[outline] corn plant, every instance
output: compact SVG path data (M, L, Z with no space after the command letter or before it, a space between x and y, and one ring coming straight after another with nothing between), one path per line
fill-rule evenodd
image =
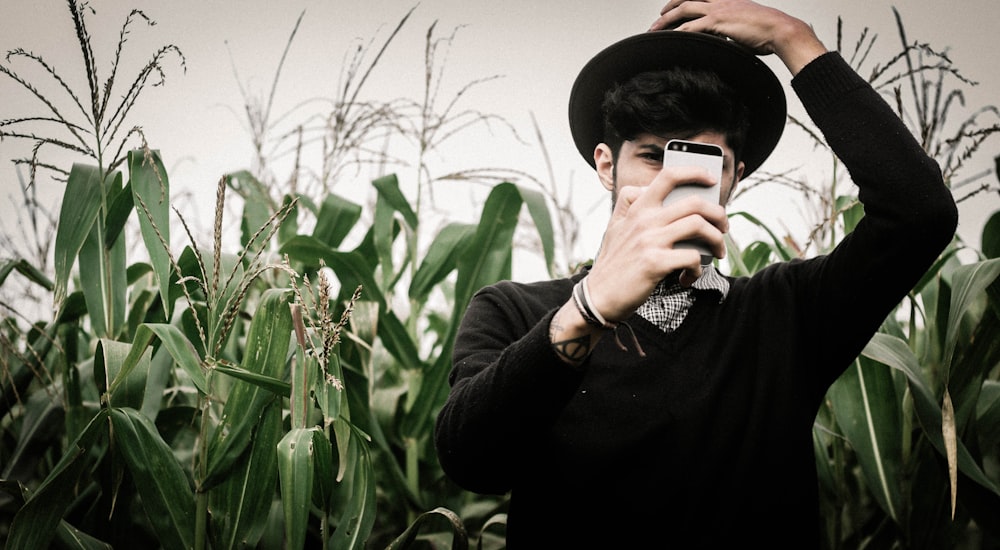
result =
M445 398L453 333L471 293L483 285L510 276L514 235L522 209L527 212L548 265L553 265L554 236L544 196L539 191L499 180L490 186L479 225L451 222L434 211L433 182L492 178L497 170L433 175L424 158L470 125L504 122L488 114L462 107L460 100L471 88L494 78L473 79L449 99L439 96L444 70L435 59L456 38L454 33L440 37L434 24L426 31L425 74L421 99L377 102L364 99L364 83L410 16L408 11L382 44L355 49L341 75L343 80L329 101L305 101L300 104L328 105L329 110L311 114L300 109L273 117L287 129L260 119L270 112L265 102L251 98L247 126L255 129L252 138L258 150L295 152L291 175L279 178L265 168L278 165L267 155L252 168L234 175L232 183L244 197L244 217L266 217L268 209L296 197L302 207L294 231L287 224L279 238L280 248L297 271L313 276L322 271L331 272L342 297L358 284L365 289L353 313L358 322L344 343L341 359L347 373L358 373L368 390L359 395L352 419L372 438L372 460L379 479L378 518L371 541L384 543L399 535L398 543L429 528L445 526L438 536L447 538L464 529L459 514L472 524L489 521L492 510L503 506L503 499L475 497L461 491L445 480L431 446L432 417ZM371 188L376 195L364 204L335 192L346 185L356 198L359 189L346 168L370 165L386 166L399 156L398 149L376 149L373 145L386 139L386 132L395 140L413 144L415 192L408 196L396 175L375 178ZM282 56L271 89L277 88ZM348 251L351 240L361 240L354 250ZM306 171L305 166L321 166L321 170ZM273 196L285 188L285 197Z
M441 499L468 500L456 490L421 486L421 471L428 471L435 485L443 478L427 448L434 407L441 401L454 327L473 291L510 274L513 233L524 203L540 228L550 227L541 195L506 183L492 189L478 224L447 224L422 256L410 236L423 228L394 176L377 179L372 186L377 194L370 228L360 227L363 206L330 193L315 203L296 193L272 202L247 194L240 251L227 254L222 227L228 188L267 190L248 173L229 174L218 181L213 238L209 249L198 241L179 212L172 210L169 180L159 154L144 144L106 166L76 163L68 173L55 244L57 278L53 319L25 330L8 319L3 338L4 432L17 444L5 449L2 477L3 531L8 547L157 545L166 548L261 546L356 548L366 544L376 526L376 490L405 497L404 516L378 528L385 538L407 539L429 517L458 517L446 510L422 512ZM390 423L384 420L386 396L400 396L400 381L410 386L404 413ZM129 264L127 222L136 214L145 259ZM70 2L82 48L89 50L83 7ZM300 234L296 216L301 201L316 218L312 231ZM444 285L449 289L442 308L428 315L423 304ZM171 229L181 227L190 242L178 256L171 248ZM343 239L355 229L366 235L354 250L346 250ZM412 306L409 318L398 315L394 300L401 294ZM44 274L17 263L12 269L46 283ZM407 262L393 258L400 235ZM459 544L466 539L460 522L451 521ZM402 466L394 459L400 448L408 456ZM543 240L551 250L551 236L542 231ZM401 279L410 284L397 295Z
M1000 249L1000 216L997 212L986 224L976 262L962 264L957 253L971 249L958 238L948 247L829 392L814 424L814 440L819 474L826 548L986 548L1000 539L996 518L1000 517L1000 432L1000 369ZM901 53L870 70L869 78L875 88L884 93L927 150L940 163L946 183L950 186L966 161L999 129L1000 111L991 105L962 116L962 87L973 84L956 69L946 55L923 43L908 41L900 16L896 14ZM775 259L789 260L813 249L820 253L830 250L864 216L860 202L835 176L825 189L813 190L783 174L779 181L805 191L822 220L804 242L782 238L747 213L735 213L766 229L769 239L752 243L740 249L730 240L730 267L735 274L752 274ZM860 71L876 38L866 28L850 52L841 47L842 24L838 24L838 47ZM792 125L815 137L817 133L803 122L792 119ZM997 188L984 178L978 189ZM967 201L977 192L957 198ZM950 121L964 116L957 125Z

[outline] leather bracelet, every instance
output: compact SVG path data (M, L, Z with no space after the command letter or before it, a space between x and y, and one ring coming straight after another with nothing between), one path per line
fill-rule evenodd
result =
M608 321L595 309L591 307L588 284L585 277L573 287L572 294L577 309L587 324L600 329L613 331L616 345L623 351L627 350L618 333L618 326L624 326L631 341L640 356L645 357L646 355L634 332L629 324L625 321L613 322Z
M592 307L588 288L586 278L584 278L573 287L573 296L575 304L579 312L587 324L597 328L611 330L617 328L618 324L607 321L597 310Z

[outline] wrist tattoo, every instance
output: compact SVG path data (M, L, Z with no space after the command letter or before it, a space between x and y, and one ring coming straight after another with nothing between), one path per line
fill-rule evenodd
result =
M578 365L589 356L591 349L591 336L587 334L574 338L563 340L556 340L558 334L562 333L566 328L559 322L559 314L556 314L550 322L549 335L552 347L556 354L565 361L573 365Z
M584 360L590 353L590 342L591 338L588 334L580 337L551 343L556 354L572 364L578 364Z

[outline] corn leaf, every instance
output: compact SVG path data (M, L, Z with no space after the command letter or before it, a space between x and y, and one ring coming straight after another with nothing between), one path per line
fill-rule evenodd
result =
M285 523L286 547L291 550L304 548L306 532L310 515L310 505L312 497L314 452L313 447L313 436L314 428L301 428L291 430L282 438L277 447L278 466L281 494Z
M371 234L382 276L381 288L394 288L396 280L404 274L405 270L401 269L399 273L395 272L393 253L393 243L398 235L403 224L407 230L406 249L407 256L415 257L417 253L414 249L416 242L411 236L415 234L418 224L417 216L401 191L396 175L389 175L372 181L378 193L371 230ZM400 212L404 224L397 223L396 212ZM404 258L405 266L408 258Z
M521 197L530 215L541 242L547 273L551 276L555 276L554 265L554 232L548 208L545 202L544 195L537 191L518 186Z
M942 269L948 264L956 261L956 256L960 249L957 247L947 249L924 274L911 291L915 294L922 294L931 282L937 279L941 276Z
M270 208L270 198L265 188L253 186L249 190L249 194L244 196L243 207L243 213L240 219L241 235L241 246L248 250L256 251L261 249L266 243L264 239L265 233L257 232L269 223L272 212Z
M344 422L351 431L347 462L350 472L343 483L349 488L344 510L330 539L330 550L349 550L362 549L371 532L375 520L376 508L376 481L367 437L352 424Z
M209 490L229 474L229 470L247 448L252 434L261 420L264 409L276 397L273 393L253 384L239 382L234 385L227 400L217 427L210 437L206 477L202 481L202 490ZM289 302L292 293L285 289L269 289L264 293L251 321L245 344L245 352L241 366L244 370L277 379L283 379L285 375L292 331L292 323Z
M69 549L90 550L112 550L112 546L89 535L79 530L64 520L60 520L54 535L54 547ZM29 493L28 489L16 481L7 480L0 476L0 489L13 498L18 509L23 506Z
M950 489L951 519L954 520L957 503L957 482L958 478L957 457L957 434L955 426L955 414L951 396L946 386L942 400L942 436L945 447L948 467L948 473Z
M766 243L759 241L755 241L746 247L741 256L744 265L748 275L755 273L770 264L772 251L772 247Z
M279 245L285 243L291 238L298 234L298 222L299 204L303 201L303 197L299 194L295 203L292 203L293 197L287 194L283 199L281 209L288 209L288 214L279 228L277 233Z
M247 370L241 367L237 366L222 364L216 364L213 368L215 371L248 383L270 392L278 396L287 398L290 394L291 386L288 382Z
M273 208L273 204L266 185L261 182L255 175L246 170L239 170L224 175L225 183L242 197L244 201L262 201Z
M729 263L731 275L735 276L750 275L752 273L746 265L743 259L739 245L735 241L727 232L723 237L727 250L727 258Z
M473 240L467 254L463 254L458 261L458 277L456 288L454 320L460 319L473 294L483 287L501 280L510 278L511 258L513 247L513 237L523 200L519 189L512 184L500 184L494 188L487 199Z
M333 378L330 380L324 379L319 382L315 391L315 399L323 415L325 423L334 422L341 414L342 410L346 411L345 415L349 416L349 410L347 404L346 383L338 351L334 351L328 358L326 369L326 375ZM334 350L339 350L339 346Z
M764 230L770 236L772 243L772 248L779 256L782 261L787 261L796 256L783 242L769 227L754 216L744 211L738 211L729 214L729 217L741 217Z
M79 278L94 331L99 336L116 337L125 320L127 281L125 239L118 239L109 247L105 247L106 235L106 227L101 219L91 226L79 254ZM121 174L117 172L108 178L106 184L112 195L121 194Z
M416 539L422 528L429 524L434 525L442 518L447 522L453 533L453 538L451 548L455 550L463 550L468 548L468 536L461 518L449 509L443 507L439 507L430 511L423 513L415 519L401 535L395 539L387 546L385 550L402 550L410 547Z
M479 542L476 548L481 549L489 547L505 546L507 523L507 513L498 513L491 516L483 525L480 531ZM453 540L453 545L457 544L457 540Z
M165 318L170 319L171 303L169 297L172 268L167 248L170 242L170 190L168 177L158 152L153 151L148 159L142 150L128 152L128 161L130 180L129 185L136 208L141 235L159 286L159 291L165 312Z
M30 281L42 287L47 290L53 290L54 285L48 277L38 269L23 259L7 259L0 262L0 287L5 282L8 276L12 271L16 271L20 273Z
M901 503L901 480L899 466L902 462L901 423L899 412L899 400L894 388L891 370L864 358L858 358L832 386L828 394L832 401L832 408L841 430L856 452L861 467L873 495L888 515L896 521L900 521Z
M208 395L208 386L201 368L201 362L191 343L175 325L147 323L138 327L128 356L122 364L120 369L110 383L107 392L114 394L130 375L152 341L154 337L158 338L174 360L187 374L200 392Z
M116 194L108 209L108 211L104 219L105 223L105 229L104 246L109 249L117 242L118 238L123 236L125 232L125 226L134 206L133 195L130 183L126 183L125 187L121 192Z
M55 538L59 548L69 550L114 550L110 544L104 542L81 531L65 521L61 521L57 529Z
M942 435L947 461L952 493L952 516L954 516L957 496L957 465L958 447L955 409L951 399L951 393L949 389L960 327L966 312L972 309L974 303L984 298L987 287L995 281L1000 273L1000 259L993 259L958 267L952 275L952 290L943 360L946 383L942 406ZM970 410L973 403L969 403L965 410Z
M416 370L421 368L422 364L418 352L416 344L402 323L392 310L379 310L379 336L386 349L404 368Z
M961 345L956 348L956 355L951 367L948 389L954 402L956 427L957 433L965 433L976 414L976 408L984 383L990 376L991 367L1000 364L1000 316L992 309L986 308L985 300L982 300L983 311L979 322L967 337L960 337ZM1000 279L992 284L1000 289Z
M28 396L20 421L21 425L16 445L11 453L4 457L5 464L0 469L0 479L22 480L30 478L32 472L38 468L39 458L51 442L58 441L60 429L65 423L65 411L60 401L53 399L45 392L34 392Z
M828 427L821 425L817 422L813 427L814 458L816 466L818 483L821 490L821 495L836 495L836 489L835 472L828 454L827 449L829 444L827 435L829 431Z
M157 421L164 406L162 397L167 391L167 387L176 384L173 380L175 362L166 347L161 345L153 350L148 374L145 384L145 391L143 399L143 407L139 409L142 414Z
M210 505L212 512L212 527L215 533L216 549L255 548L263 534L276 488L277 476L277 456L276 449L283 432L281 417L281 401L275 400L266 407L261 420L251 439L250 449L235 466L231 474L210 493Z
M393 256L393 243L399 232L393 208L380 193L376 202L371 229L372 238L376 253L377 262L380 268L381 278L379 282L380 288L392 288L396 277Z
M856 197L849 195L844 196L838 196L836 200L836 207L843 221L845 234L853 231L864 216L864 208L862 203Z
M475 234L476 226L470 224L452 223L447 225L435 236L413 278L410 285L408 293L410 299L421 303L425 301L438 284L446 278L456 267L459 256Z
M55 346L58 335L66 328L61 319L46 326L37 325L37 331L32 331L30 354L15 353L16 345L11 345L11 341L14 337L13 324L8 324L5 330L3 343L0 347L0 370L2 378L0 385L0 418L5 418L13 410L19 408L29 387L37 380L36 376L44 368L46 358ZM64 310L62 317L69 317L79 294L74 292L66 302L71 306ZM76 433L70 433L68 437L73 438ZM68 403L71 409L74 403ZM24 413L14 413L19 416ZM66 394L70 394L69 387Z
M218 341L224 336L223 332L226 327L226 316L230 307L237 302L241 283L244 279L245 273L244 265L238 255L230 254L218 254L218 265L219 278L217 287L213 289L213 284L210 279L207 285L209 289L211 314L207 316L208 333L207 338L210 345L214 344L225 345ZM216 259L205 252L203 262L210 271L209 278L215 277L211 272Z
M1000 275L1000 258L959 266L952 275L952 291L946 337L946 346L943 358L945 362L945 372L950 374L950 369L954 356L957 343L957 337L963 316L972 306L975 301L982 299L988 286Z
M514 233L523 201L520 191L513 184L505 183L494 187L487 199L475 234L468 249L458 260L458 272L453 310L444 346L438 358L426 369L419 396L403 419L401 431L408 436L418 438L429 428L433 416L432 411L443 403L448 391L447 375L450 369L453 340L463 314L474 293L485 286L510 277L511 260Z
M944 458L947 454L943 433L942 411L921 371L917 358L902 339L883 333L876 333L863 351L863 355L901 372L906 376L916 412L924 433L928 440ZM956 448L958 463L958 470L983 487L1000 496L1000 487L986 475L961 441L956 441Z
M95 376L98 376L98 387L103 389L110 385L109 381L115 381L115 391L106 393L107 403L112 406L140 409L143 403L146 382L151 362L151 349L143 343L133 355L133 345L105 339L100 339L95 354ZM129 368L126 373L121 374L127 364Z
M316 224L311 237L328 247L335 248L340 245L360 218L362 213L361 206L335 194L329 193L321 205Z
M150 420L133 409L110 409L115 447L124 459L134 479L145 512L159 541L164 548L190 548L194 546L195 518L195 499L187 477L170 448L163 440Z
M984 449L1000 444L1000 381L988 380L984 382L978 402L976 412L977 423Z
M303 262L308 265L318 265L321 261L331 268L336 275L341 285L342 292L346 290L349 296L359 285L363 287L362 300L375 301L382 307L387 303L373 276L374 268L363 255L357 252L341 252L333 249L314 237L299 235L291 239L281 247L280 253L288 255L290 259Z
M418 217L405 197L399 188L398 178L393 174L376 179L372 182L378 193L380 199L385 200L387 204L402 215L403 219L411 230L416 230L418 226Z
M49 548L51 540L62 518L76 497L75 491L66 489L79 486L84 475L92 466L93 457L88 452L103 432L105 414L103 408L90 422L66 451L47 477L31 494L17 512L11 523L5 548L20 549Z
M332 452L332 444L325 433L316 428L313 432L314 468L314 483L312 495L313 505L325 513L329 510L333 500L335 483L334 464Z
M75 260L98 216L103 198L100 172L98 167L80 164L74 164L68 177L61 207L55 241L54 258L54 266L56 274L54 300L56 310L62 310L62 304L67 295L69 277Z
M338 456L338 469L335 476L336 482L342 482L348 474L349 467L353 466L355 462L353 443L354 438L352 429L353 425L348 421L344 419L339 419L332 424L334 438L336 442L336 448ZM345 409L349 414L350 408L345 406Z
M171 278L170 295L169 300L173 302L184 296L185 289L195 299L199 298L204 299L205 296L199 285L194 279L201 279L202 275L200 271L198 262L199 258L196 256L195 251L191 246L185 246L177 260L177 269ZM185 278L184 283L180 282L181 277Z
M981 251L985 257L991 259L1000 257L1000 211L992 214L984 225L981 240Z

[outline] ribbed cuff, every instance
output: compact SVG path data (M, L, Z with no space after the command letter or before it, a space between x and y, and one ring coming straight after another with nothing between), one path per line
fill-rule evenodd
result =
M858 88L868 85L843 59L839 52L832 51L826 53L815 59L807 65L793 78L791 83L794 90L804 101L808 100L807 109L811 112L815 109L824 109L847 93Z

